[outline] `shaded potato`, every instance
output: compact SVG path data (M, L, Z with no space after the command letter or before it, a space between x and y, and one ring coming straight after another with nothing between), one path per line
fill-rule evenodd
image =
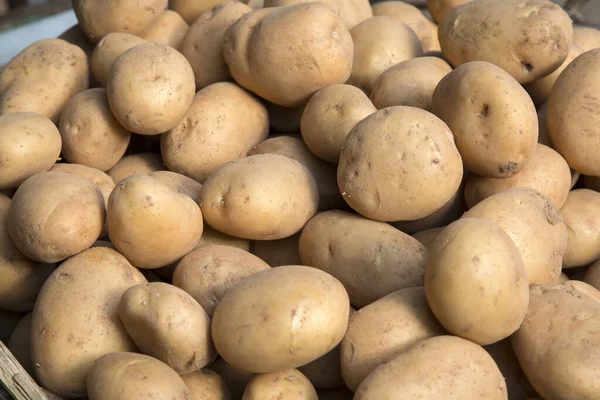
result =
M314 266L330 274L340 280L348 292L353 306L363 307L394 291L409 287L422 286L427 252L426 248L416 240L387 224L369 220L353 214L341 211L327 211L312 218L303 230L299 242L299 253L304 265Z
M143 37L146 41L164 44L172 47L178 50L189 29L189 25L185 21L178 13L170 10L164 10L158 17L144 32Z
M224 380L231 394L231 399L241 399L246 386L249 381L254 374L250 372L244 371L233 367L220 357L209 367L213 370Z
M317 394L320 400L352 400L355 393L346 388L341 388L339 389L325 389L317 390Z
M190 400L231 400L230 392L224 380L214 371L208 368L203 368L202 370L183 375L181 377L190 392Z
M175 11L182 16L187 23L191 25L200 17L205 14L218 5L224 2L224 0L204 0L200 1L196 0L168 0L168 8Z
M4 342L9 340L14 330L22 319L24 315L23 313L19 313L8 311L9 310L0 309L0 339Z
M426 5L428 10L432 16L435 22L439 24L442 20L445 15L454 8L469 2L473 0L426 0Z
M538 118L538 124L539 130L538 139L538 143L542 144L548 147L553 148L552 141L549 134L548 130L547 121L547 102L545 102L538 110L537 114Z
M42 115L57 123L63 108L70 98L89 87L89 72L87 55L80 48L60 39L44 39L35 42L23 50L12 59L0 73L0 115L16 112L34 112Z
M298 368L298 369L310 382L315 388L340 388L345 387L345 384L341 374L340 353L340 344L326 354L311 362Z
M584 188L590 189L595 191L600 192L600 177L590 176L584 175L582 179Z
M320 2L330 6L340 17L344 22L347 28L351 29L361 22L373 16L373 11L369 2L364 0L321 0ZM264 0L263 8L286 6L312 2L309 0Z
M578 25L573 25L573 45L577 46L584 52L597 48L600 48L600 30L591 27Z
M124 179L133 175L145 175L157 171L161 171L165 169L160 155L153 153L138 153L125 156L119 160L115 166L106 172L114 181L115 185L120 183Z
M570 286L583 293L589 296L595 300L600 302L600 292L596 288L589 284L578 280L569 280L563 283L565 286Z
M305 108L304 106L295 108L283 107L270 102L265 101L269 117L269 122L271 130L275 132L286 133L297 133L300 131L301 121ZM327 88L321 89L322 90L328 89Z
M79 177L87 180L97 186L100 190L104 199L105 208L107 206L110 195L115 186L114 182L110 176L100 170L80 164L56 163L50 168L49 172L63 173Z
M564 283L571 279L563 272L561 272L558 283Z
M307 378L301 372L296 369L290 369L282 371L255 375L251 378L246 387L243 395L242 400L253 400L274 399L276 398L294 400L319 400L315 389Z
M567 248L562 261L563 268L570 268L579 267L594 262L600 258L600 228L599 224L600 214L600 193L587 189L579 189L570 191L565 203L560 211L566 225L568 233L568 241Z
M101 87L106 87L110 70L117 59L119 57L128 50L140 44L146 43L146 40L138 36L129 33L119 32L113 32L104 36L94 48L91 57L91 71L95 79Z
M412 234L412 236L425 246L429 250L432 246L436 239L439 235L446 227L440 227L438 228L434 228L425 230L418 232Z
M598 290L600 290L600 261L596 261L587 268L582 280L586 283L592 286Z
M94 46L87 38L80 27L78 23L77 23L66 30L57 37L81 48L89 58L91 56Z
M6 345L15 358L30 376L34 377L34 367L32 363L31 352L31 340L32 318L32 313L28 313L23 317L15 328Z
M494 360L505 379L507 390L509 400L524 400L529 399L537 394L525 375L517 359L509 338L508 338L484 347L484 348Z
M264 261L272 267L276 267L284 265L302 265L302 261L300 257L298 248L299 244L300 233L279 240L259 241L254 241L250 242L250 252Z
M86 250L64 262L47 280L38 298L33 313L31 354L33 363L36 367L35 374L43 386L63 397L83 397L86 392L85 380L95 360L105 354L122 351L136 351L135 345L126 332L117 315L119 301L122 295L129 287L146 282L142 274L128 263L126 259L117 252L108 248L99 247ZM85 323L72 323L75 321L85 321Z
M192 200L197 201L199 193L202 187L202 185L194 180L184 175L169 171L156 171L150 173L148 175L169 187L173 191L191 198Z

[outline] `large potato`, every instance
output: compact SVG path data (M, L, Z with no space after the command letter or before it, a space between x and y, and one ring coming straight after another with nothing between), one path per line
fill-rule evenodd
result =
M299 243L300 233L283 239L277 240L251 241L249 250L250 252L264 261L272 267L275 267L285 265L302 265L298 249Z
M247 371L262 373L274 372L297 367L314 360L332 350L342 339L347 328L349 312L349 301L347 293L341 283L331 276L317 269L303 266L284 266L260 272L250 276L229 290L216 308L212 321L212 335L217 350L224 359L233 366ZM266 334L270 340L264 340Z
M10 351L22 367L33 377L34 376L34 367L32 363L31 352L31 339L32 317L32 312L23 317L15 328L6 345Z
M189 390L190 394L189 400L230 400L231 398L230 392L224 380L217 373L210 369L204 368L205 369L181 376L182 379Z
M316 182L308 169L296 161L284 156L272 154L251 156L231 162L218 169L205 181L199 197L199 203L207 223L217 230L233 236L255 240L273 240L288 237L300 231L309 219L316 213L319 200Z
M128 155L120 159L114 167L110 169L107 173L113 180L115 184L119 184L124 179L132 175L143 174L141 175L149 174L156 171L160 171L165 169L163 165L161 157L159 154L151 153L138 153L129 155Z
M573 45L577 46L584 52L597 48L600 48L600 30L587 26L573 25Z
M486 61L496 65L514 77L519 83L524 84L532 82L548 75L558 68L567 59L572 39L573 31L569 15L559 6L548 0L476 0L455 8L446 14L439 26L439 39L444 57L455 67L470 61Z
M143 37L147 41L164 44L172 47L178 50L189 29L189 25L185 21L178 13L170 10L164 10L158 17L144 32Z
M473 0L426 0L426 5L428 10L433 18L435 22L440 23L445 15L454 8L469 2Z
M199 182L203 182L215 170L230 161L244 157L249 150L267 137L269 124L266 108L258 99L234 83L224 82L213 84L199 91L195 96L183 119L161 137L161 152L164 161L169 170L183 174Z
M583 266L600 259L600 193L589 189L579 189L570 191L565 202L560 211L566 225L568 233L568 241L566 251L563 258L563 268L570 268Z
M122 295L129 287L147 282L142 274L130 265L124 257L115 251L108 248L97 247L85 251L64 262L49 278L42 289L33 311L32 342L31 352L37 378L44 387L64 397L83 397L86 392L85 379L95 360L105 354L122 351L136 351L135 345L129 337L118 317L118 305Z
M348 29L351 29L361 22L373 16L373 11L369 2L365 0L321 0L320 2L328 5L336 12L345 23ZM264 0L264 8L271 7L276 7L293 5L303 3L307 3L312 2L309 0Z
M352 304L357 307L363 307L390 293L403 288L423 285L424 268L427 255L426 248L416 240L387 224L369 220L353 214L341 211L329 211L320 214L311 219L302 232L299 243L299 253L304 264L316 267L339 279L348 291Z
M110 70L117 58L133 47L146 42L147 41L138 36L122 32L112 32L103 37L94 48L91 57L91 71L95 79L101 87L106 87Z
M243 395L242 400L286 399L287 400L318 400L317 393L309 380L301 372L296 369L291 369L282 371L255 375L250 379Z
M0 189L9 189L16 188L28 178L38 173L48 171L58 158L61 152L61 136L55 125L47 118L39 114L28 112L16 112L0 116L0 160Z
M56 163L48 172L56 172L63 173L80 177L89 181L96 185L100 190L103 196L105 205L106 206L111 193L115 186L114 182L110 176L100 170L83 165L78 164Z
M327 5L320 3L307 3L289 6L261 9L247 14L234 23L226 33L223 51L224 57L233 77L241 86L278 105L289 107L297 107L303 105L313 93L326 86L346 82L352 69L353 49L352 38L342 19Z
M434 115L426 111L411 107L397 106L383 109L378 111L359 122L347 136L341 153L337 176L338 186L347 203L355 210L367 218L382 221L408 221L422 218L434 212L446 204L455 194L461 182L463 171L461 159L450 130L446 124Z

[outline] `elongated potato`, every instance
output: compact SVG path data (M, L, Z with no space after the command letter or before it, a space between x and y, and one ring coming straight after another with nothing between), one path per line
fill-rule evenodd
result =
M164 44L172 47L178 50L189 29L189 25L185 21L178 13L170 10L164 10L145 31L142 37L147 41Z
M227 400L231 399L230 391L225 382L216 372L208 368L203 368L205 369L181 376L182 379L188 388L190 393L190 400L206 400L217 399Z
M107 171L107 173L114 181L115 185L120 183L124 179L132 175L140 174L145 175L156 171L160 171L165 169L160 155L153 153L139 153L128 155L120 159L114 167Z
M257 374L252 377L248 383L243 395L242 400L259 400L276 398L294 400L319 400L315 389L310 382L301 372L296 369L290 369L288 370L263 374Z
M95 79L102 87L106 87L110 70L117 58L133 47L146 42L143 38L129 33L119 32L112 32L103 37L94 48L91 57L91 71Z
M583 266L600 259L600 250L598 244L600 241L600 228L599 224L600 212L600 193L589 189L578 189L570 192L565 203L560 210L562 216L567 227L568 235L568 239L567 248L563 258L563 268L570 268Z

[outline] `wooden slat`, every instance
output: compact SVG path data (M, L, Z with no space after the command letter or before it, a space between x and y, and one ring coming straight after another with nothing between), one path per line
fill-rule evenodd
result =
M46 396L40 388L19 363L1 340L0 343L0 380L2 385L15 400L47 400Z

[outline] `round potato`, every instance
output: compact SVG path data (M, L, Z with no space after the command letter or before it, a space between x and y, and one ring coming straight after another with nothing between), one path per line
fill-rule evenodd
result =
M483 347L491 355L505 379L507 390L509 400L515 399L520 400L530 399L537 394L525 375L517 359L509 337L496 343Z
M193 100L195 91L194 74L189 63L183 55L169 46L156 43L144 43L131 48L117 58L110 70L107 83L108 102L115 117L125 128L132 132L145 135L156 135L172 129L185 115Z
M103 37L94 48L91 57L91 71L93 76L100 86L106 87L110 70L117 58L130 49L147 41L142 38L129 33L119 32L112 32Z
M290 237L278 240L260 241L251 241L249 250L250 252L264 261L272 267L276 267L284 265L303 265L298 251L300 234L298 233Z
M146 41L164 44L172 47L178 50L189 29L189 25L185 21L178 13L170 10L164 10L158 17L144 32L143 37Z
M6 345L15 358L30 376L34 377L34 367L32 363L31 352L31 340L32 318L32 312L23 317L15 328Z
M248 277L258 272L269 269L270 266L255 256L246 251L229 246L217 245L207 245L191 252L178 263L173 276L173 285L186 291L201 305L208 315L212 316L217 306L227 291Z
M274 372L297 367L314 360L332 350L342 339L347 328L349 312L349 301L347 293L341 283L331 276L317 269L304 266L281 266L251 275L229 290L216 308L212 321L212 336L217 350L222 357L234 367L253 372L262 373ZM268 333L269 341L263 340Z
M578 280L569 280L562 283L565 285L570 286L585 294L589 296L595 300L600 302L600 292L595 288L589 284Z
M439 235L446 227L439 227L421 231L416 233L412 234L412 236L425 246L429 250L432 246L436 239Z
M168 169L188 176L199 182L204 182L209 175L227 162L244 157L249 150L267 137L269 127L267 110L258 99L234 83L222 82L213 84L203 89L196 94L190 107L181 121L161 137L161 149L162 157ZM203 154L202 158L197 156Z
M63 173L79 177L89 181L96 185L100 190L103 196L105 206L107 206L110 195L115 187L115 183L110 176L100 170L83 165L77 164L57 163L48 171L51 172Z
M204 369L181 376L182 379L188 388L190 393L190 397L189 400L227 400L231 399L230 392L225 382L217 373L210 369L204 368Z
M322 0L321 2L331 7L340 17L345 23L345 24L349 30L361 22L373 16L373 10L369 2L364 0ZM312 2L309 0L264 0L263 8L274 7L288 6L303 3L307 3Z
M169 0L168 5L169 9L173 10L182 16L187 23L191 25L200 17L211 11L216 6L225 1L223 0L204 0L200 1L196 0Z
M233 367L227 363L224 359L219 357L210 367L213 370L224 380L231 394L231 399L241 399L246 386L249 381L254 374L250 372L244 371Z
M49 170L59 157L61 150L61 136L55 125L47 118L39 114L28 112L16 112L0 116L0 160L0 189L9 189L16 188L27 179L36 174Z
M282 371L255 375L250 379L241 400L287 399L292 400L318 400L317 393L309 380L302 373L295 369L291 369Z
M394 291L408 287L422 286L427 252L425 247L416 240L387 224L369 220L353 214L341 211L330 211L319 214L311 219L303 230L299 242L299 253L304 265L314 266L339 279L348 291L352 304L357 307L363 307Z
M300 130L306 145L317 157L332 163L338 163L340 154L345 138L353 127L360 121L377 110L362 90L350 85L341 84L326 87L320 90L313 95L304 109L300 124Z
M567 227L568 235L568 242L566 251L563 258L563 268L570 268L583 266L600 259L600 212L600 193L593 190L585 189L578 189L570 192L564 204L560 210L562 216Z
M107 173L113 180L115 184L119 184L124 179L133 175L145 175L156 171L160 171L165 169L163 165L161 157L159 154L151 153L140 153L128 155L122 158Z
M578 25L573 25L573 45L578 47L584 52L597 48L600 48L600 30L591 27Z
M156 171L149 174L148 175L167 186L172 190L176 192L191 198L192 200L197 201L202 185L190 178L184 175L169 171Z
M199 203L207 223L217 230L233 236L254 240L270 240L286 238L300 231L305 224L317 212L319 197L315 180L307 168L296 161L284 156L272 154L262 154L248 157L228 163L216 171L206 180L200 193Z
M445 15L454 8L469 2L473 0L426 0L426 5L428 10L433 18L435 22L440 23Z
M118 317L117 311L121 296L129 287L147 282L142 274L130 265L124 257L117 252L108 248L97 247L86 250L64 262L48 279L43 287L33 310L31 353L36 375L43 386L63 397L84 397L86 392L85 380L95 360L104 354L122 351L136 351L136 346L129 337Z
M434 115L426 111L411 107L397 106L383 109L378 111L359 122L348 134L341 153L337 176L339 190L348 204L361 215L374 220L383 221L407 221L416 220L427 216L444 206L454 195L459 187L463 174L463 166L451 132L447 125ZM389 185L389 181L395 181L394 185Z

